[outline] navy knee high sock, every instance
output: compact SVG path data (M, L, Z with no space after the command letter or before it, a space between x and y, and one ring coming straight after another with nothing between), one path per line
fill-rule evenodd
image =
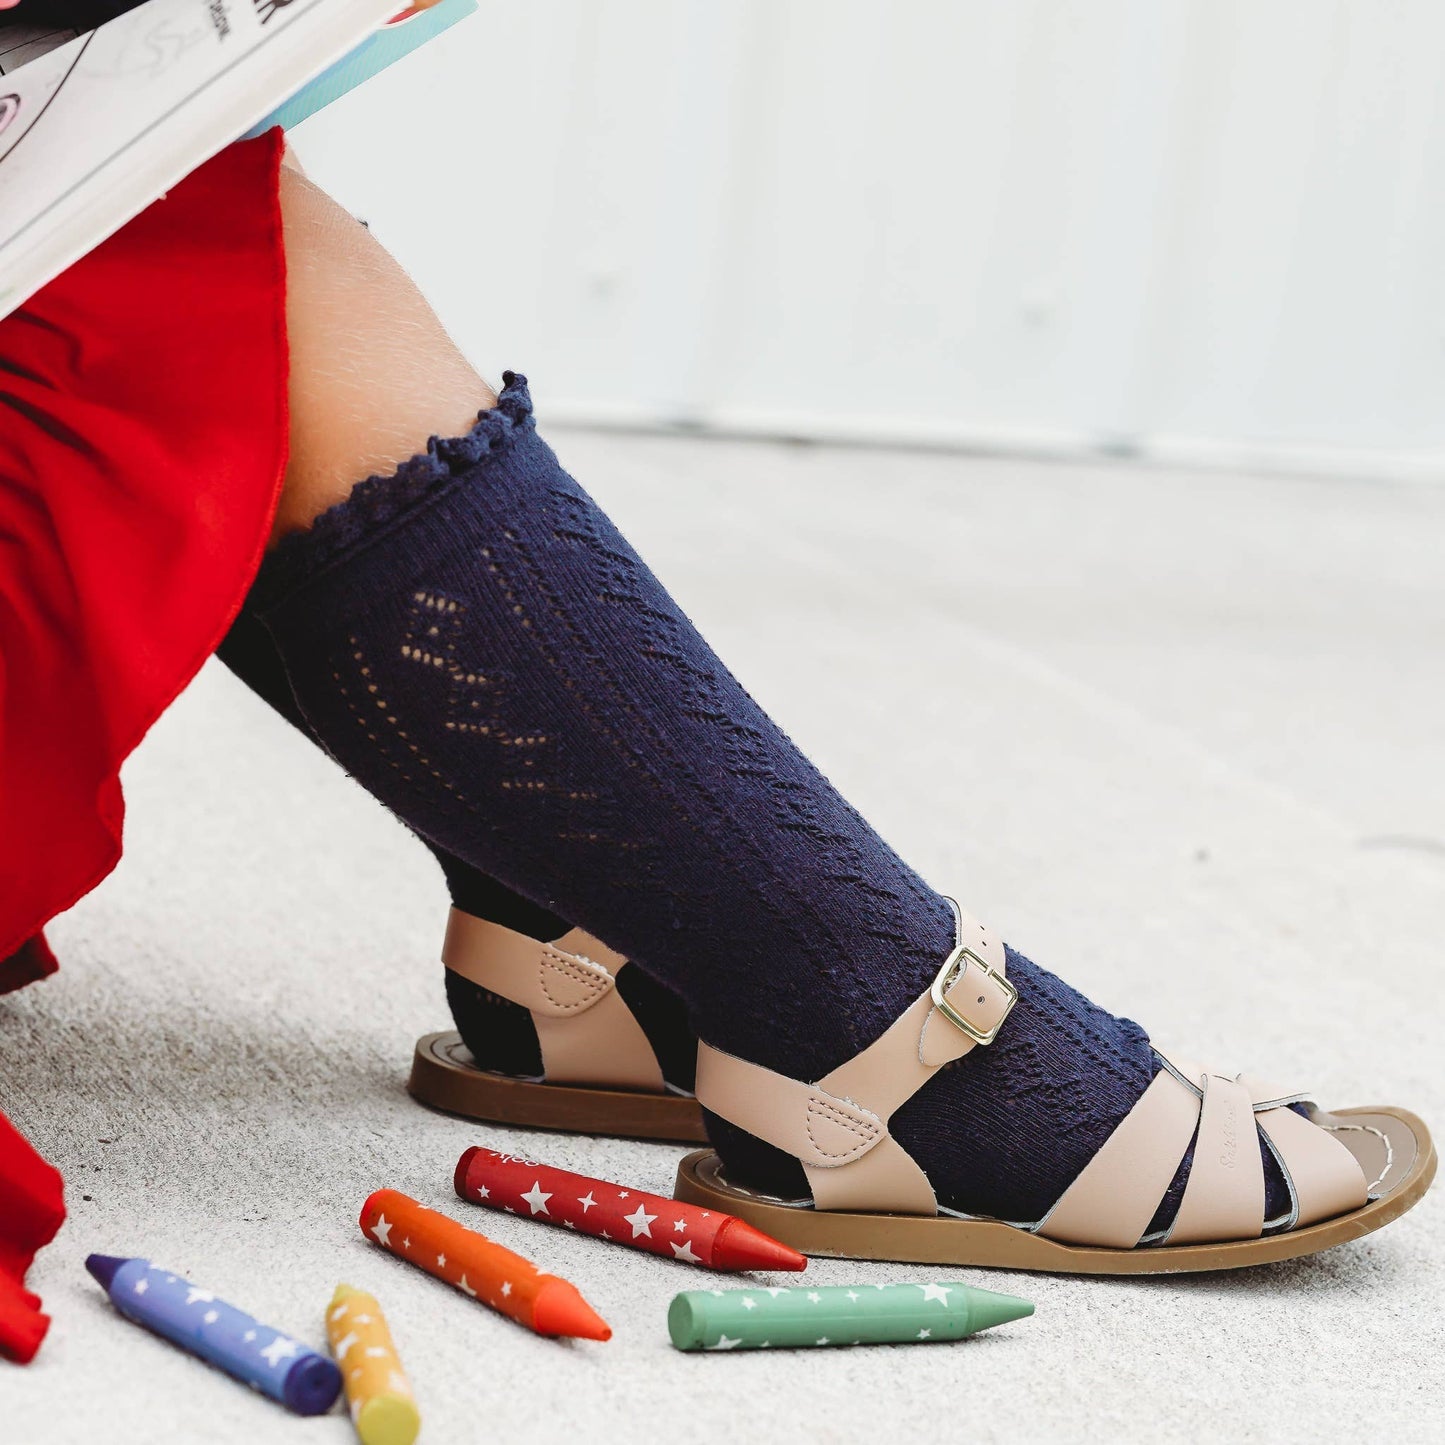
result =
M446 997L459 1033L475 1059L486 1068L511 1075L534 1076L543 1072L537 1031L527 1010L486 990L451 970L444 970ZM487 876L427 838L417 834L441 866L454 907L538 939L553 941L574 925ZM268 705L318 747L323 746L296 704L283 662L269 633L254 611L244 607L217 651L218 658ZM627 969L619 975L618 987L647 1036L669 1083L691 1090L695 1074L695 1046L682 1001L639 969Z
M683 997L699 1034L719 1047L800 1078L816 1079L871 1042L927 985L952 944L950 910L835 791L740 687L636 554L536 434L524 379L509 376L499 402L465 438L437 441L391 478L374 478L267 559L252 597L282 655L297 703L328 751L393 811L454 854L600 936ZM1157 1069L1143 1029L1098 1008L1011 949L1007 965L1021 997L998 1041L939 1073L894 1116L893 1128L949 1206L1023 1222L1040 1218L1133 1104ZM713 1120L715 1140L733 1176L782 1192L800 1187L801 1172L769 1147ZM1177 1207L1178 1179L1160 1219Z

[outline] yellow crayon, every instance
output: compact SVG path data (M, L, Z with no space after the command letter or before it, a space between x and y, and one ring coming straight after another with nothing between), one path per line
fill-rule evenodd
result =
M412 1445L420 1429L420 1417L409 1382L403 1372L387 1322L376 1299L371 1294L340 1283L327 1310L327 1330L331 1347L341 1371L353 1425L364 1445Z

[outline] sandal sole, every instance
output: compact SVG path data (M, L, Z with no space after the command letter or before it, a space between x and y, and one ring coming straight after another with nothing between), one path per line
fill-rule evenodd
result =
M1410 1209L1427 1191L1436 1171L1436 1154L1428 1129L1418 1117L1402 1108L1384 1107L1340 1110L1327 1117L1339 1120L1372 1118L1406 1128L1414 1135L1415 1155L1384 1194L1353 1212L1282 1234L1225 1243L1119 1249L1065 1245L994 1220L815 1211L809 1201L787 1201L750 1192L725 1180L717 1154L707 1149L690 1153L680 1164L674 1194L677 1200L731 1214L809 1256L846 1258L1076 1274L1115 1275L1230 1270L1296 1258L1355 1240L1378 1230Z
M440 1111L470 1119L521 1127L685 1143L706 1143L701 1108L693 1098L670 1094L652 1094L606 1088L527 1081L478 1068L456 1031L430 1033L417 1041L407 1090L418 1102Z

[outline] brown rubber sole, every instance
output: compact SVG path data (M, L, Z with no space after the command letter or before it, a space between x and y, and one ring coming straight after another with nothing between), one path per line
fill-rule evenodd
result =
M479 1069L456 1031L430 1033L417 1041L407 1087L412 1096L427 1106L462 1117L522 1127L686 1143L706 1142L701 1108L694 1099L685 1096L529 1081Z
M993 1220L816 1211L809 1201L789 1201L751 1192L727 1182L717 1155L709 1150L693 1151L680 1164L674 1194L678 1200L734 1215L809 1256L832 1257L1064 1273L1111 1275L1226 1270L1296 1258L1363 1237L1402 1215L1423 1197L1436 1171L1436 1154L1428 1129L1417 1116L1400 1108L1340 1110L1315 1119L1341 1131L1341 1140L1369 1134L1382 1160L1379 1196L1355 1211L1290 1232L1228 1243L1113 1249L1062 1244Z

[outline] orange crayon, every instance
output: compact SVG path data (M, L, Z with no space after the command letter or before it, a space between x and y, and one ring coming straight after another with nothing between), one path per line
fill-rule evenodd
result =
M608 1340L612 1331L570 1282L538 1270L534 1264L481 1234L395 1190L385 1189L374 1192L363 1205L359 1222L364 1235L388 1251L542 1335Z

